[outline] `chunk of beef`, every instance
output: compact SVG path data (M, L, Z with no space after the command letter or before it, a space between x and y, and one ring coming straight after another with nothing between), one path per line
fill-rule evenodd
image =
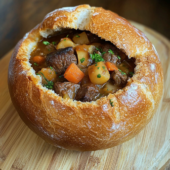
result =
M119 62L119 60L117 56L118 56L118 52L119 50L114 46L110 44L105 44L102 48L103 52L105 52L103 56L104 60L107 61L111 62L115 64L118 64Z
M119 85L123 85L127 83L127 79L128 79L127 75L118 70L114 70L116 71L112 72L111 76L115 83L115 84Z
M111 54L108 52L107 52L103 55L103 59L107 62L107 61L112 63L117 64L118 60L117 56L113 54Z
M72 47L66 47L68 48L60 49L54 52L47 55L46 59L47 65L51 66L56 70L57 74L61 74L64 73L68 66L72 63L78 64L77 63L77 59L75 55L74 56L74 51Z
M89 32L86 32L86 34L91 44L92 43L99 42L100 40L101 39L97 36Z
M55 92L64 98L69 98L74 99L75 96L77 92L80 87L80 86L79 84L75 84L70 82L62 82L62 83L60 82L56 82L54 85Z
M109 43L104 44L102 47L101 47L104 53L105 52L109 52L107 51L112 50L113 51L115 55L119 55L118 54L120 50L117 48L115 48L117 47Z
M81 81L81 85L87 84L91 83L88 75L84 76L84 77Z
M99 96L100 92L99 94L99 89L96 85L92 84L84 84L86 85L82 85L80 89L78 91L76 96L76 100L80 100L85 102L85 101L89 102L95 100L97 100L95 99Z
M45 49L49 51L47 52L52 52L56 51L56 49L54 45L52 44L47 45L45 48L47 48Z

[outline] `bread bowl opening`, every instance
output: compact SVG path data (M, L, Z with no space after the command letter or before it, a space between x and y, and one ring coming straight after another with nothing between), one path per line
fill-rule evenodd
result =
M37 75L42 77L42 85L49 89L54 90L58 95L63 97L64 99L68 98L79 101L86 102L94 101L102 97L106 96L110 93L114 93L118 90L126 86L128 79L133 76L134 72L135 64L135 59L131 58L129 59L127 55L120 50L110 42L104 40L88 31L83 31L71 29L63 29L65 30L56 33L45 38L42 37L37 44L36 48L31 52L30 62Z

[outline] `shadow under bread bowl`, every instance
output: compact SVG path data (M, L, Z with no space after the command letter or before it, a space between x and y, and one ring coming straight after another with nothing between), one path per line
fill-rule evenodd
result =
M157 109L163 93L163 73L160 61L155 48L142 32L135 28L126 20L114 13L101 8L91 7L87 5L82 5L75 7L70 7L58 9L48 14L41 23L28 33L25 36L16 46L10 61L8 79L9 89L12 101L22 119L31 129L45 140L55 146L64 148L83 151L104 149L118 145L134 137L151 119ZM105 40L110 42L123 52L130 58L135 58L135 73L132 78L128 78L126 86L114 93L100 98L96 101L86 102L77 101L72 99L64 99L53 91L42 86L41 77L36 74L29 61L33 50L35 49L37 44L42 37L46 38L56 32L63 30L64 28L77 29L90 32ZM113 106L109 103L113 101Z

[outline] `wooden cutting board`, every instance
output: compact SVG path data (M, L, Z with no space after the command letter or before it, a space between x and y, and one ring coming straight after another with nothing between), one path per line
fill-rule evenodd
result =
M170 89L169 91L170 83L170 42L161 35L146 27L136 23L132 22L136 27L143 31L150 40L155 46L159 54L163 66L165 82L164 89L164 96L157 112L151 121L136 137L125 143L116 147L104 150L92 152L81 152L65 150L54 147L44 141L30 130L22 121L18 115L10 99L7 82L7 77L8 65L12 51L9 52L0 62L0 129L0 169L3 170L46 170L46 169L51 170L57 169L58 170L104 170L126 170L133 169L137 170L160 169L164 169L170 167Z

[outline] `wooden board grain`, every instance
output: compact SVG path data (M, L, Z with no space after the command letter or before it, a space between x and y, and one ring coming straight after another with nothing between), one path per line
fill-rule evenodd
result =
M159 34L148 28L139 24L132 22L136 27L143 31L155 46L159 54L163 67L165 81L164 88L164 96L157 112L151 121L136 137L125 143L116 147L104 150L92 152L81 152L65 150L54 147L44 141L30 130L22 121L18 115L10 99L7 82L7 75L8 65L12 51L7 54L0 62L0 79L1 77L0 86L0 169L3 170L40 170L55 170L53 169L62 170L115 170L133 169L138 170L159 169L163 170L169 166L170 154L170 92L169 88L170 84L170 42L165 38Z

